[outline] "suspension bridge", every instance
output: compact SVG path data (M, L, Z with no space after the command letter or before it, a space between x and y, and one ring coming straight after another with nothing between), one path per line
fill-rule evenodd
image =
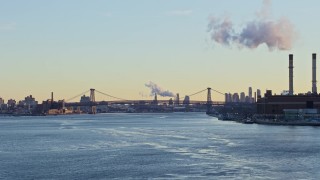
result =
M145 100L130 100L123 98L117 97L92 88L91 89L76 95L76 96L70 98L65 100L65 106L68 107L77 107L86 106L90 107L90 113L96 113L97 109L96 110L97 106L102 105L135 105L143 103L144 104L148 105L152 105L169 104L169 100L158 100L156 97L157 95L155 94L155 99ZM188 105L206 105L207 107L207 112L210 111L211 107L214 106L221 106L225 104L225 102L223 101L213 101L211 97L211 93L212 91L218 94L223 95L225 94L209 87L207 88L185 96L189 97ZM191 98L195 96L206 92L206 99L204 100L191 100ZM103 96L108 98L110 100L106 101L97 101L96 98L96 93ZM179 94L177 94L177 96L173 102L174 106L178 106L182 104L184 104L180 102ZM84 101L78 101L75 99L80 99L81 97L86 95L86 94L90 93L90 95L88 99Z

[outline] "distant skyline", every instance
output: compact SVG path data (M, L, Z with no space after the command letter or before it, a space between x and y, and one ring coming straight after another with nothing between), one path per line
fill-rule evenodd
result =
M134 1L112 0L66 0L47 1L39 0L11 0L1 1L0 12L0 56L1 68L0 72L1 80L0 96L6 100L13 98L20 100L31 94L40 102L50 98L50 93L54 91L55 99L68 99L84 91L94 88L112 95L127 99L150 99L150 89L146 86L150 81L154 83L165 92L178 93L185 95L210 87L224 93L247 92L248 87L252 87L254 92L260 88L263 94L266 89L271 89L275 93L280 94L282 90L288 90L288 54L294 54L294 93L305 93L312 90L311 75L312 53L317 53L320 60L320 26L316 20L320 18L320 13L318 9L320 2L313 0L304 1L296 0L265 1L259 0L245 2L236 0L201 0L197 1L187 0L138 0ZM279 20L285 18L292 24L285 24L285 32L292 30L296 33L292 47L270 49L266 44L259 44L255 49L245 48L256 46L247 42L240 49L238 41L242 37L233 38L234 42L229 46L223 43L219 43L211 38L213 31L208 27L213 17L226 18L232 20L232 30L238 33L245 28L247 23L256 20L259 13L263 12L264 2L270 3L267 19ZM224 96L213 92L212 96L213 100L224 100ZM107 98L97 97L97 100L108 100ZM170 99L167 97L158 97L158 99ZM316 76L319 80L319 67Z

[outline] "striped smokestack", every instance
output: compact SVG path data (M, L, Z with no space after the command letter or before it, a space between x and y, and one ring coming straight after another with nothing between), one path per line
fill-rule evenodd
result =
M317 88L316 73L316 54L314 54L316 53L312 54L312 92L313 94L317 94Z
M293 54L289 54L289 95L293 95Z

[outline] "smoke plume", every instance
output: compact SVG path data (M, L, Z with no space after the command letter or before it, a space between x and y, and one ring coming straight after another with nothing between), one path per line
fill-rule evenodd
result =
M295 33L293 24L286 18L284 17L277 20L269 20L271 4L271 0L264 0L264 4L261 10L256 13L256 19L252 21L246 22L239 32L236 32L233 24L231 20L227 17L220 18L212 16L209 18L208 31L211 35L211 39L217 43L227 46L231 46L232 44L236 44L240 48L244 47L252 49L256 48L262 44L266 44L270 50L278 49L281 50L287 50L291 49L296 38L296 33Z
M155 93L160 96L165 97L174 97L174 93L171 92L167 90L164 90L159 86L153 82L149 81L151 82L145 84L146 87L150 88L151 92L150 91L150 96L154 96Z

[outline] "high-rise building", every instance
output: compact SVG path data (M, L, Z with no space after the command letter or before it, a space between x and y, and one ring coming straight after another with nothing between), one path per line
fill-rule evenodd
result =
M14 108L16 105L16 101L12 99L9 99L7 103L9 108Z
M242 92L240 94L240 102L244 103L245 101L245 94L246 93Z
M90 97L88 96L83 95L82 97L81 95L80 103L86 103L90 102Z
M189 96L185 96L183 103L185 105L189 105L190 103L190 97Z
M4 104L4 99L0 97L0 105Z
M232 102L232 97L231 93L225 93L225 103L228 103Z
M6 109L6 104L4 102L4 98L3 100L0 96L0 110Z
M232 97L233 102L232 100L232 102L238 103L240 101L239 96L239 94L238 93L234 93Z
M248 92L249 99L249 103L253 103L254 101L253 92L252 91L252 87L249 87L249 94Z
M248 96L245 97L245 102L248 103L250 103L250 97Z
M225 103L228 103L229 101L228 97L228 93L225 93Z
M257 98L261 97L261 90L259 89L257 89Z
M32 95L25 97L25 100L24 101L27 106L35 107L38 103L35 99L36 98L32 97Z
M178 105L180 104L179 92L178 94L177 92L176 97L175 104Z

